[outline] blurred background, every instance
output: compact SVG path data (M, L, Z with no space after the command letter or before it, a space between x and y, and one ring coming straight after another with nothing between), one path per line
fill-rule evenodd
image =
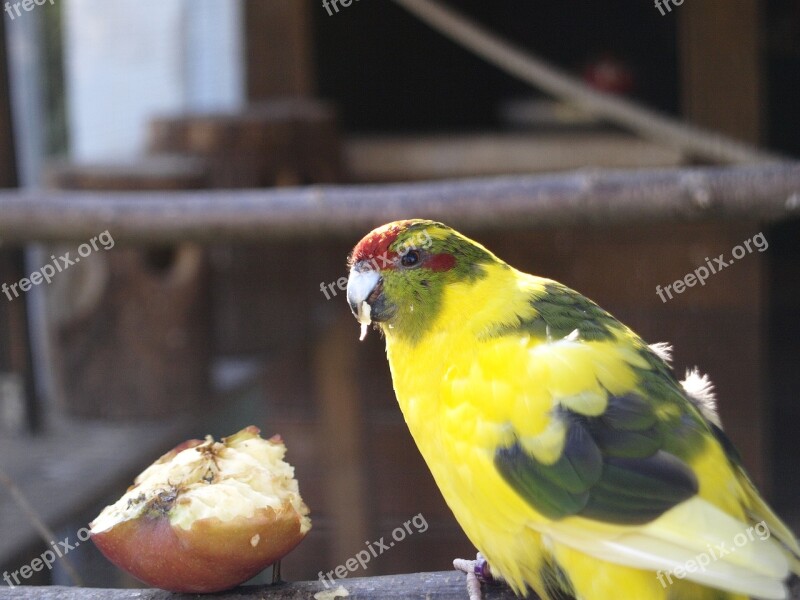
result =
M488 64L388 0L355 0L347 6L314 0L50 0L41 3L5 3L0 54L0 186L44 193L144 192L141 202L169 202L170 194L195 190L415 182L581 170L683 168L712 163L657 140L646 140L541 93ZM474 553L443 501L409 435L394 399L382 342L376 334L357 345L358 328L335 281L344 275L347 252L365 231L259 241L117 243L17 298L0 296L0 468L59 539L72 535L123 493L136 474L180 440L205 434L226 435L252 423L284 438L315 527L283 564L286 579L315 579L421 512L430 526L372 561L364 575L449 569L453 558ZM600 303L651 342L674 342L676 373L698 363L717 385L723 422L758 484L795 529L800 525L798 439L794 425L800 423L800 220L766 223L745 213L739 218L655 222L644 225L517 223L507 231L463 229L521 270L558 279ZM691 0L666 11L642 0L574 1L463 0L449 4L497 34L589 86L787 157L800 156L800 0ZM0 485L0 571L17 569L44 551L44 541L4 484ZM88 240L30 241L24 244L0 241L0 281L9 285ZM762 231L770 246L664 304L655 291ZM85 584L95 586L137 586L86 544L68 555ZM61 562L50 572L37 573L28 583L74 583Z

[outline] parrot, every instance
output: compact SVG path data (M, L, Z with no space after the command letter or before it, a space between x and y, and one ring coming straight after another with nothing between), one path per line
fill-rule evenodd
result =
M483 580L503 580L519 597L534 591L543 600L694 600L785 599L800 570L800 547L794 535L760 495L743 466L740 455L722 429L710 380L693 369L681 383L671 367L671 348L665 344L650 345L597 304L562 283L518 271L477 242L437 221L415 219L390 222L369 232L350 252L346 299L365 336L371 325L384 339L394 391L406 424L440 491L463 531L479 552L477 561L453 561L465 573L470 597L479 599Z

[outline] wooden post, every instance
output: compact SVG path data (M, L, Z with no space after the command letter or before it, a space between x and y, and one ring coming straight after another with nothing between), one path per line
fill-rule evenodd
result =
M315 76L312 60L312 41L310 5L308 0L245 0L247 98L252 102L282 96L307 96L313 93Z
M672 8L679 18L679 42L683 114L694 123L749 142L758 143L761 132L762 78L760 70L761 59L760 40L762 2L758 0L694 0Z
M345 313L334 321L322 335L314 350L314 375L318 398L319 424L319 436L323 441L323 455L326 477L326 498L335 530L331 538L330 552L335 565L345 560L364 547L364 541L368 539L368 525L367 485L362 470L368 450L363 443L365 412L359 400L359 391L355 375L357 368L357 350L351 316Z

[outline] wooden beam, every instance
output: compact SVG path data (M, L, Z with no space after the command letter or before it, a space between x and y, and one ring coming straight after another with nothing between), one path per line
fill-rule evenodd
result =
M478 230L582 225L603 226L625 223L746 220L773 222L800 215L800 163L774 163L760 166L634 171L585 171L547 176L527 176L374 186L326 186L256 190L213 190L158 192L46 192L38 190L0 193L0 239L11 240L73 240L83 242L108 229L115 240L149 243L192 239L204 242L303 239L316 236L339 236L345 239L392 219L419 217L442 219L454 226Z
M761 136L762 79L760 67L762 61L760 41L762 1L757 0L695 0L672 7L679 19L679 47L681 71L681 92L684 115L695 124L752 143L758 143Z
M683 164L685 157L680 151L621 133L596 132L586 133L562 133L549 134L469 134L426 136L375 136L351 138L345 142L345 156L349 177L356 182L417 181L464 177L500 176L564 171L583 168L645 168L674 167Z

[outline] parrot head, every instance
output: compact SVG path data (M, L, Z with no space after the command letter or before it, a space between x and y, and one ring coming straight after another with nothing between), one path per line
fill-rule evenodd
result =
M421 334L437 317L445 287L458 281L471 280L483 276L482 264L500 260L480 245L441 223L416 219L392 222L375 229L364 237L355 247L349 259L350 269L347 288L347 299L353 313L362 326L362 340L371 322L386 332L388 328L395 333L413 338Z

